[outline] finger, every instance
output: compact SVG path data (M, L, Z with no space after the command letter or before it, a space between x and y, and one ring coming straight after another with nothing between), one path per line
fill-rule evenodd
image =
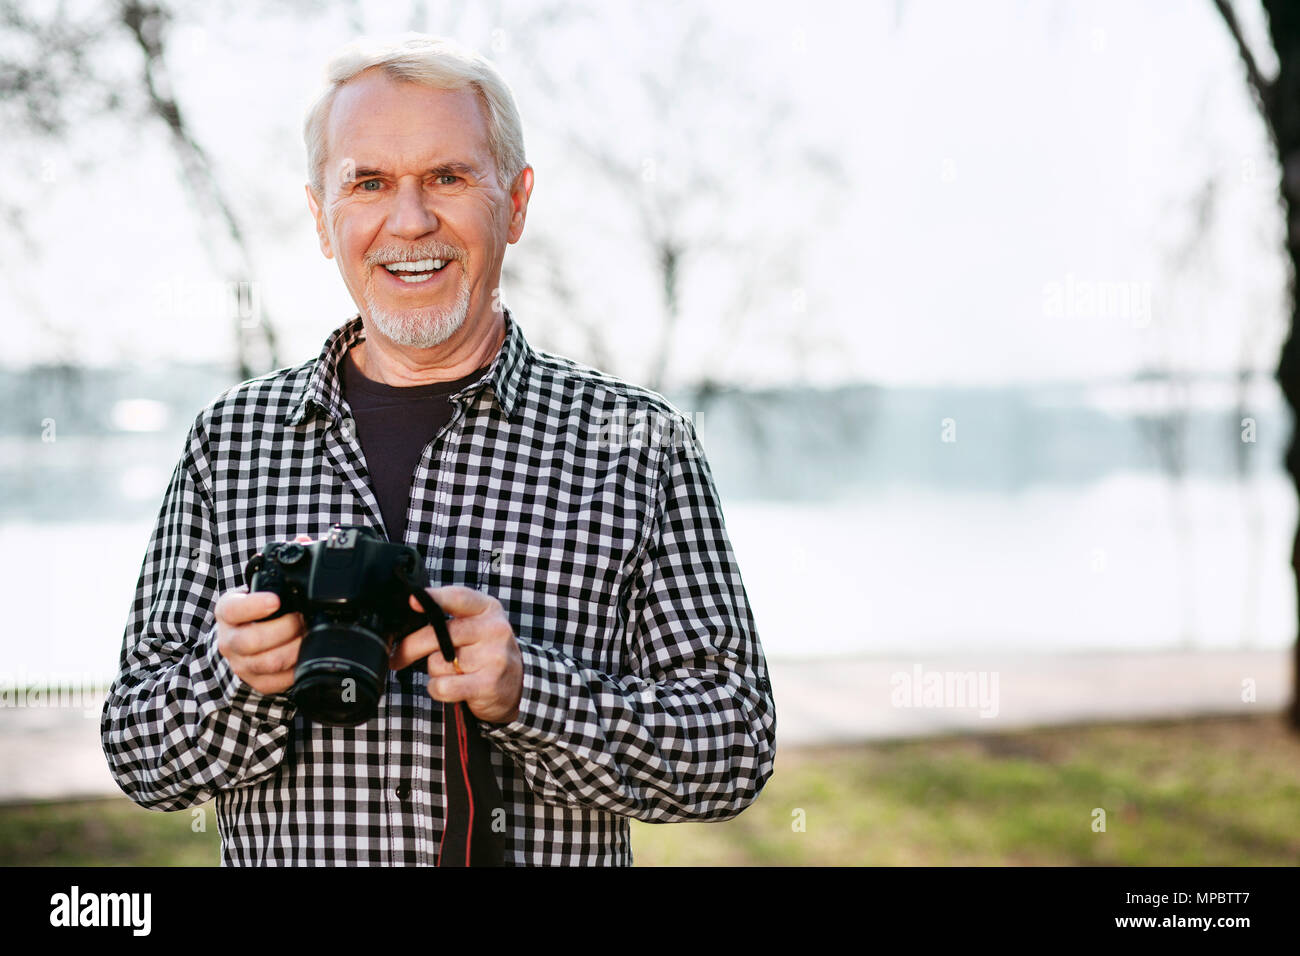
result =
M431 678L447 676L466 675L473 673L475 669L467 663L466 654L458 649L458 656L456 662L449 662L440 654L429 654L427 669Z
M465 617L477 615L498 606L497 600L487 593L461 585L451 585L427 589L429 594L443 609L446 613L459 617Z
M294 541L297 543L311 543L315 540L306 534L300 534L295 537Z
M400 670L427 655L436 656L441 660L441 654L436 635L431 626L426 626L412 633L399 642L390 656L390 667L395 670Z
M484 595L488 602L477 611L463 611L447 620L447 626L454 645L460 647L483 639L498 630L511 630L503 609L494 598ZM412 609L418 611L422 610L416 598L411 596L410 603ZM444 611L448 610L442 601L436 601ZM426 629L432 630L431 625L426 625ZM474 594L481 593L470 591Z
M227 592L220 597L215 608L215 615L219 622L231 625L238 625L258 621L279 609L280 601L279 596L272 592L245 593L237 590Z
M300 637L305 631L305 623L301 614L296 613L277 618L271 621L251 623L230 628L224 636L227 651L243 657L249 657L278 648Z
M480 680L470 675L452 675L429 678L426 689L429 694L433 699L444 702L466 701L476 696Z
M294 671L290 669L273 675L255 677L251 680L244 681L255 690L262 694L281 694L287 691L294 685Z
M466 673L470 668L465 665L466 654L474 644L514 634L502 614L486 614L468 618L454 618L447 622L448 631L457 657ZM427 625L400 641L389 663L395 669L400 669L426 656L444 660L436 634L431 626Z
M518 660L518 649L512 638L509 644L493 638L498 636L490 633L488 639L457 645L457 660L449 663L439 655L430 654L427 666L430 677L458 675L479 675L493 683L512 669L512 658ZM485 622L485 628L491 627L490 620Z
M254 675L270 677L286 672L291 672L295 669L301 645L300 637L284 645L262 653L244 656L237 658L244 672Z

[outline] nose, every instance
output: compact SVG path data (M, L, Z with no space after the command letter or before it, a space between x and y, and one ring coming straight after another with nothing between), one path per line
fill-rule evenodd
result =
M436 230L439 222L423 192L420 180L415 177L405 177L398 181L392 207L389 213L387 224L388 230L392 235L412 241Z

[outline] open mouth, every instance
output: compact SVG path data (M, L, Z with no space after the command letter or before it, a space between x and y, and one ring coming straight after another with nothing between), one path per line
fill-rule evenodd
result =
M406 284L416 284L427 282L444 269L453 260L435 259L423 259L419 260L386 263L382 266L388 273Z

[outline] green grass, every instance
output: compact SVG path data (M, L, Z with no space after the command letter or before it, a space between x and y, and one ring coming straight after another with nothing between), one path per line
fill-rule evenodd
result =
M845 747L790 749L778 752L776 772L757 801L735 820L669 825L631 824L637 865L739 864L1186 865L1300 864L1300 738L1287 732L1279 716L1100 726ZM215 864L219 853L215 814L207 807L205 832L195 832L193 810L167 814L146 811L120 800L0 807L0 864ZM1106 810L1106 832L1093 831L1093 808ZM791 826L802 817L804 830Z
M121 865L140 866L219 866L220 840L216 827L215 808L209 805L192 810L167 813L144 810L123 797L106 799L8 806L0 807L0 865L54 865L77 866ZM207 830L192 829L203 824Z
M1247 719L1211 719L1173 723L1081 727L992 736L957 737L854 747L817 748L779 752L774 776L756 802L737 819L720 824L632 825L638 865L740 864L1001 865L1296 865L1300 860L1300 738L1287 732L1279 716ZM1094 808L1105 810L1105 832L1093 831ZM804 832L793 829L795 809L803 810Z

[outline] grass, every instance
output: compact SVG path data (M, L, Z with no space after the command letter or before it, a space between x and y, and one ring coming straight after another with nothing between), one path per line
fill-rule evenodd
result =
M194 810L165 813L145 810L123 798L20 805L0 807L0 865L127 866L218 866L221 841L216 830L215 807L200 807L203 813L194 817ZM207 830L192 830L202 821Z
M852 865L1295 865L1300 859L1300 738L1287 731L1280 716L1080 727L997 735L779 751L775 774L753 806L727 822L656 825L632 822L637 865ZM0 865L212 865L218 861L219 840L213 808L166 814L146 811L120 799L0 807ZM1105 810L1105 832L1094 831L1094 809Z

